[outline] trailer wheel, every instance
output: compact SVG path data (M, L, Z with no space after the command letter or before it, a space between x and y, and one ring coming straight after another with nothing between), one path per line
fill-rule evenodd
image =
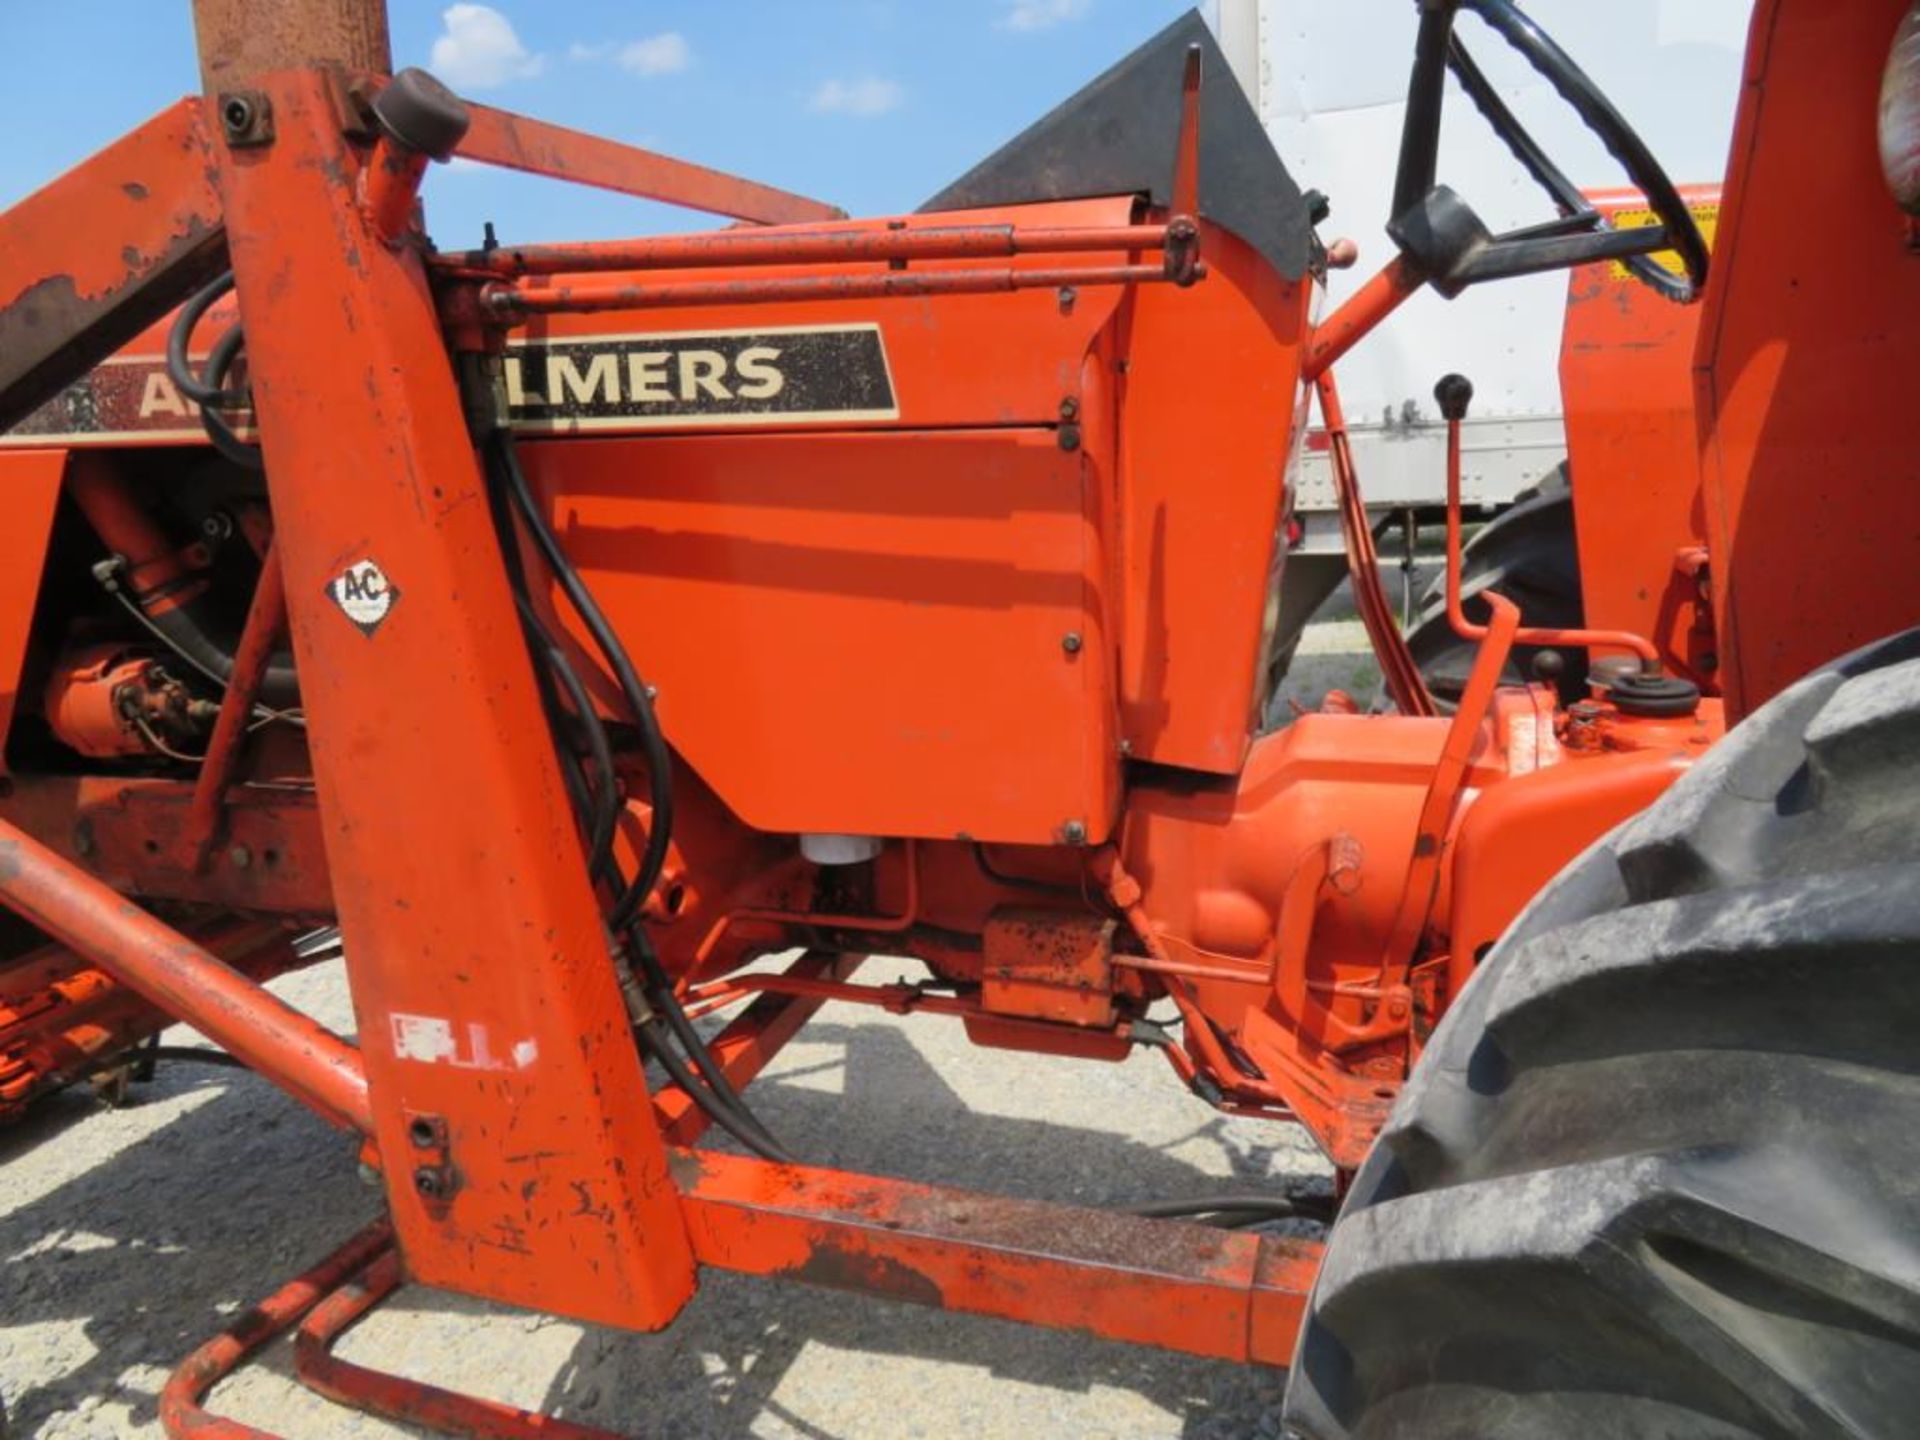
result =
M1909 1436L1920 1416L1920 851L1920 629L1869 646L1805 678L1742 723L1653 806L1603 839L1552 882L1512 926L1436 1031L1335 1225L1290 1376L1285 1418L1297 1437L1535 1438Z
M1490 613L1481 592L1493 588L1520 607L1523 625L1553 627L1579 627L1584 616L1571 491L1564 463L1472 537L1462 554L1463 609L1469 620L1485 625ZM1458 700L1477 651L1474 643L1459 639L1447 622L1443 572L1422 593L1418 617L1407 633L1409 648L1435 698L1448 709ZM1556 681L1565 704L1585 696L1588 656L1582 650L1561 651L1562 668ZM1539 647L1515 646L1503 683L1528 683Z

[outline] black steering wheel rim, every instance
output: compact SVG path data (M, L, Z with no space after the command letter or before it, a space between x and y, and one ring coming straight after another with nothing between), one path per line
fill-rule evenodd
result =
M1708 250L1695 218L1667 173L1622 115L1567 53L1511 0L1420 0L1422 12L1394 197L1395 216L1419 204L1434 186L1445 77L1450 71L1494 131L1560 210L1560 220L1490 238L1462 277L1463 283L1604 259L1621 260L1636 277L1667 298L1684 304L1698 298L1708 273ZM1639 189L1659 224L1640 231L1615 231L1553 163L1507 107L1454 32L1454 20L1461 9L1470 10L1524 58L1570 106ZM1668 248L1679 254L1683 273L1676 275L1650 258Z

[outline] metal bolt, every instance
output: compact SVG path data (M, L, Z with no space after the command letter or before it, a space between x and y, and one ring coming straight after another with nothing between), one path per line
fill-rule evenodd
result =
M1059 408L1059 413L1062 419L1069 420L1075 419L1079 413L1079 406L1076 397L1069 396L1062 399Z
M442 1197L446 1192L445 1176L438 1167L422 1166L415 1170L413 1178L416 1191L423 1197L431 1200Z
M217 111L226 141L235 148L264 145L271 142L273 135L271 101L263 92L250 90L223 93L217 101Z
M430 1148L437 1142L437 1128L432 1120L420 1115L409 1122L408 1135L410 1143L416 1148L424 1149Z
M1086 827L1083 822L1076 820L1065 821L1062 832L1065 842L1071 845L1079 845L1084 843L1087 837Z
M250 866L253 858L251 850L246 845L235 845L229 852L229 859L236 868L244 869Z
M360 1162L357 1167L357 1176L362 1184L372 1187L378 1187L381 1182L380 1171L373 1166L364 1162Z
M1061 642L1063 650L1069 655L1077 654L1083 647L1083 639L1079 632L1069 631L1063 635Z
M1077 298L1077 290L1071 286L1061 286L1058 292L1058 302L1060 311L1063 315L1071 313Z

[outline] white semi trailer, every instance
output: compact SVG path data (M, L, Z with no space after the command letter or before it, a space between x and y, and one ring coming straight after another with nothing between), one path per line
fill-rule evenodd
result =
M1473 412L1465 425L1462 486L1465 503L1495 511L1554 471L1567 456L1557 369L1567 277L1551 274L1470 290L1451 302L1423 291L1339 364L1338 377L1364 493L1377 518L1438 506L1444 499L1444 432L1431 397L1434 381L1447 370L1468 374L1477 386ZM1332 275L1327 304L1336 307L1394 252L1385 234L1418 12L1417 0L1215 0L1205 11L1245 92L1298 184L1327 195L1332 208L1321 234L1355 238L1362 254L1356 267ZM1752 0L1524 0L1524 7L1597 82L1681 182L1718 183L1725 168ZM1450 80L1438 172L1496 232L1552 217L1551 205ZM1514 112L1579 186L1600 190L1623 184L1618 166L1540 77L1472 19L1464 18L1459 33ZM1308 440L1296 503L1304 530L1288 565L1281 624L1293 629L1340 583L1344 564L1327 457Z

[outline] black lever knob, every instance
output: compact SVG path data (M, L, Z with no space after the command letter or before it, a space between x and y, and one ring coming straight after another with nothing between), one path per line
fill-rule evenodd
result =
M1457 373L1449 373L1441 378L1434 387L1434 396L1444 418L1451 423L1465 418L1473 393L1473 384L1464 376Z

